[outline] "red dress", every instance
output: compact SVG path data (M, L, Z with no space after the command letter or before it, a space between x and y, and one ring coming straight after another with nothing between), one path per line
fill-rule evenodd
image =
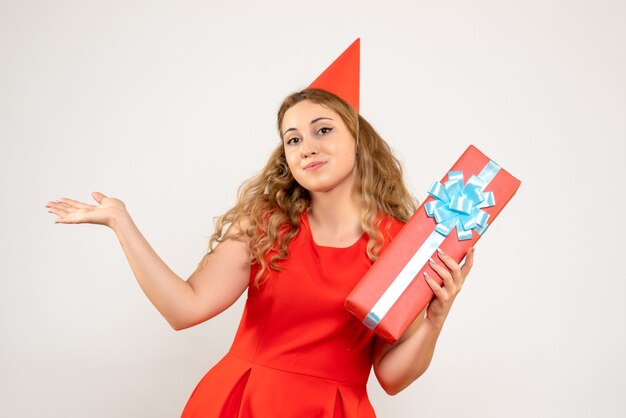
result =
M313 418L370 418L376 416L366 393L366 385L372 366L374 350L374 334L344 308L345 298L372 264L365 251L369 237L365 234L352 246L345 248L325 247L314 244L306 212L302 215L300 231L290 244L288 260L281 264L282 269L278 272L270 270L270 276L257 288L253 283L257 268L252 268L247 300L239 327L230 350L200 381L191 395L182 414L182 418L292 418L296 417ZM404 224L386 215L383 224L392 223L386 245Z

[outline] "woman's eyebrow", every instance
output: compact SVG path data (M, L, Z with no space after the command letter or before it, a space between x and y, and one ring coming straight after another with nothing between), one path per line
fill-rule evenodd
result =
M334 119L327 117L319 117L314 119L309 123L312 125L317 122L321 120L329 120L334 121ZM282 136L284 137L285 134L291 131L296 130L296 128L292 128L289 128L283 132Z
M311 125L317 122L317 121L326 119L328 120L335 121L331 118L327 117L320 117L318 118L317 118L311 121Z

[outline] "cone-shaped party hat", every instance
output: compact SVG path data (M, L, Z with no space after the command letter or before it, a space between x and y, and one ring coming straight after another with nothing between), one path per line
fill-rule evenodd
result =
M313 82L308 87L328 91L338 96L347 102L359 113L360 68L360 38L358 38Z

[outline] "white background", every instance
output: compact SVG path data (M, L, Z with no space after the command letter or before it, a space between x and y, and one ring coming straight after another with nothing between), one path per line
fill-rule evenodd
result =
M368 388L379 417L622 417L626 415L624 236L626 232L623 163L626 135L626 3L618 0L556 1L328 1L203 2L199 1L0 1L0 336L0 415L4 417L177 417L198 381L231 345L246 296L221 315L194 328L175 333L144 296L112 231L99 225L55 225L44 203L64 196L92 203L91 190L122 199L153 248L178 275L187 279L201 258L213 227L212 219L233 205L238 185L262 167L277 141L275 113L284 96L307 85L357 37L361 37L361 112L394 148L404 165L411 190L421 201L430 182L441 177L470 142L523 181L520 190L477 246L475 266L448 319L428 372L396 397L386 396L372 374Z

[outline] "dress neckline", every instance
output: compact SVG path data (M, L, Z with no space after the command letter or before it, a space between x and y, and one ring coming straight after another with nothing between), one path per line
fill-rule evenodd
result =
M353 248L357 246L362 240L367 239L368 235L366 231L353 243L348 246L344 247L340 247L328 246L320 245L315 242L310 224L308 217L308 212L309 211L305 210L302 215L303 222L305 225L309 235L311 243L317 248L327 249L334 250L345 250Z

